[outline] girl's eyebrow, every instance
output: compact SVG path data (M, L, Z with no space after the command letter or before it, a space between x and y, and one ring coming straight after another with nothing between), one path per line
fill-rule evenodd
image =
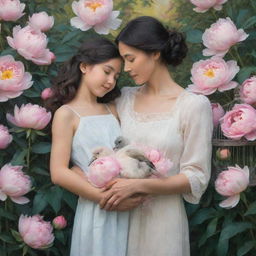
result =
M111 69L113 71L117 73L115 74L119 75L120 73L121 72L116 72L115 69L110 65L105 65L105 67L107 67Z
M134 56L131 54L125 54L123 57L125 58L130 56Z

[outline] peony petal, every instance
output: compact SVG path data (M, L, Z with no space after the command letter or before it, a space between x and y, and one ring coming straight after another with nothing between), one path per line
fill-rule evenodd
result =
M218 90L221 92L232 89L238 86L238 83L233 81L232 81L227 84L225 84L219 87Z
M227 200L222 201L219 205L220 207L229 209L235 207L238 203L240 199L240 194L236 194L238 195L231 196L226 199Z
M194 11L198 13L204 13L208 11L210 9L204 9L197 7L192 9L194 10Z
M92 26L86 23L81 19L79 17L75 17L71 19L70 22L72 26L77 28L83 31L85 31L89 30Z
M253 131L245 135L245 138L250 141L252 141L256 140L256 130Z
M30 200L26 197L21 197L23 196L19 197L10 197L12 201L18 204L25 204L29 202Z
M0 199L1 201L5 201L7 199L7 195L1 191L0 192Z
M222 10L223 5L222 7L222 5L218 5L214 6L214 9L218 11Z
M14 49L16 49L13 38L8 36L6 38L9 45L11 47Z

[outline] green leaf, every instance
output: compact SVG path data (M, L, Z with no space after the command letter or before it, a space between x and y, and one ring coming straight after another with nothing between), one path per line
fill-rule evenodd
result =
M192 219L190 223L191 223L192 227L194 225L202 224L205 220L215 217L217 212L215 209L211 208L204 208L200 210L196 213L196 214Z
M248 209L245 213L244 216L251 215L252 214L256 214L256 201L254 202L253 203L249 205Z
M237 252L237 256L243 256L247 254L245 253L248 253L251 249L255 247L256 243L255 241L248 241L246 242L241 246Z
M14 242L15 244L15 241L9 234L5 232L6 233L1 232L0 235L0 240L2 240L4 242L13 244Z
M32 152L34 153L41 154L45 154L50 152L51 148L51 143L47 142L41 142L32 146Z
M5 210L1 208L0 209L0 216L13 221L16 221L17 218L16 215L12 214L14 213L8 212Z
M77 196L66 190L64 190L63 193L63 199L72 210L73 208L73 211L75 211L77 203Z
M217 246L217 256L227 256L228 249L229 247L228 239L222 240L220 238Z
M256 71L256 67L252 66L248 66L250 67L245 67L240 70L238 74L238 81L241 85L244 81L244 80L250 77L251 73Z
M202 34L203 34L201 30L193 29L186 32L186 40L191 43L201 43L202 41Z
M61 42L61 46L62 45L68 41L72 39L73 40L75 40L73 39L81 33L82 32L78 29L74 31L72 31L66 34L63 38Z
M42 191L41 191L37 193L34 198L33 203L33 211L32 209L33 214L37 214L44 210L46 207L48 203L46 199L46 192Z
M46 198L48 202L52 207L56 214L57 214L61 207L61 203L63 192L63 191L60 187L56 186L52 186L47 192Z
M243 25L243 28L246 29L247 29L255 25L256 23L256 16L254 16L250 17Z
M13 236L16 240L16 241L20 242L24 241L23 240L21 236L20 233L12 229L11 228L11 232Z
M12 165L22 165L24 164L24 160L27 154L27 149L23 149L22 151L16 151L11 161Z
M232 223L231 223L224 228L223 228L221 232L220 239L223 240L229 239L240 233L245 231L246 230L253 227L252 223L246 222L234 222Z
M236 24L238 28L243 27L243 25L242 25L245 20L248 16L249 10L247 9L242 9L241 11L240 9L236 20Z
M208 224L206 232L204 234L199 241L199 245L200 247L205 243L208 238L215 234L217 226L218 220L218 218L215 218Z
M56 239L57 237L57 241L58 240L63 244L65 245L66 241L64 234L65 233L61 230L57 230L54 232Z

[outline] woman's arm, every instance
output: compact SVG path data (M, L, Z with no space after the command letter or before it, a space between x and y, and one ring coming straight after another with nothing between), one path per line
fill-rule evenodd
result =
M119 204L123 200L135 194L149 194L153 195L176 194L189 193L191 190L189 181L184 174L179 174L165 178L157 179L118 179L108 184L106 188L107 192L103 197L100 202L100 206L106 210L111 210Z
M88 199L92 201L99 202L101 198L101 190L94 187L85 179L81 179L81 176L76 172L72 171L69 167L70 156L76 118L72 112L65 108L60 108L55 113L52 125L52 145L50 163L50 169L52 182L66 189L75 194Z

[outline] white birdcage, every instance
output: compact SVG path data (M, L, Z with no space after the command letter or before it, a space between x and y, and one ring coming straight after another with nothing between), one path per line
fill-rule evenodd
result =
M250 186L256 186L256 141L249 141L244 138L237 140L233 140L228 138L224 136L222 131L220 125L214 129L212 142L213 144L213 155L212 159L213 169L213 178L214 180L219 173L224 170L229 166L239 165L242 169L244 166L248 166L250 171ZM221 160L217 157L216 153L218 149L228 149L231 155L227 159ZM235 90L235 95L233 104L227 104L226 109L228 111L232 109L234 103L240 103L239 95L237 90Z

